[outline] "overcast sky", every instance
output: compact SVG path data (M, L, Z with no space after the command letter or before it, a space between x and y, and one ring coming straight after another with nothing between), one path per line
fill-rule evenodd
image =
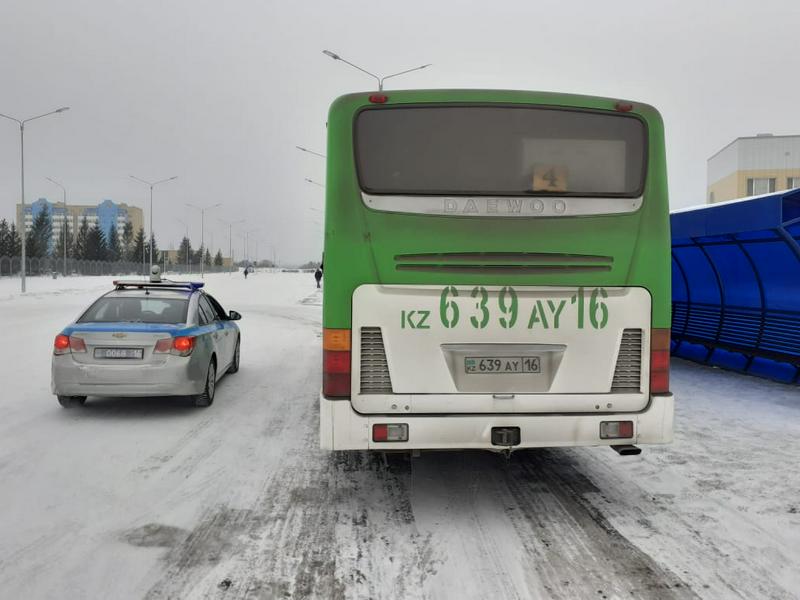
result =
M763 132L800 134L800 1L637 1L399 2L304 2L164 0L3 0L0 22L0 112L24 118L66 105L71 111L31 123L26 130L26 197L29 202L42 197L60 201L60 191L44 179L47 175L66 183L71 203L95 203L106 198L147 207L148 188L129 179L129 174L152 180L178 175L179 179L156 189L155 232L161 247L177 246L187 222L193 243L200 244L200 215L184 204L224 205L206 217L208 241L227 250L227 229L216 218L248 220L242 227L257 229L260 256L268 258L274 244L281 260L299 262L319 257L322 246L321 214L309 209L323 206L323 189L304 182L306 176L324 183L324 160L294 149L298 144L324 153L326 112L331 101L340 94L371 89L370 78L320 53L325 47L373 72L391 73L429 62L434 67L387 82L387 88L496 88L561 91L639 100L655 105L665 118L672 207L681 207L704 202L707 158L735 137ZM19 142L17 125L0 118L0 217L12 218L19 195Z

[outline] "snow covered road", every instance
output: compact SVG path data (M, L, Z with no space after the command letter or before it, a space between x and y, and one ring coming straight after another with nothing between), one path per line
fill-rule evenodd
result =
M19 296L17 280L0 279L0 317L4 341L0 354L0 597L17 598L642 598L800 598L800 394L799 389L679 362L673 364L672 385L677 400L676 443L667 447L647 447L641 456L621 457L607 448L518 452L510 459L482 452L426 453L412 460L387 460L381 455L321 452L317 442L321 301L310 274L257 274L249 278L209 275L206 286L226 307L243 313L242 371L221 381L213 407L203 410L177 400L90 399L83 409L62 410L48 391L52 337L109 284L111 278L29 279L29 295Z

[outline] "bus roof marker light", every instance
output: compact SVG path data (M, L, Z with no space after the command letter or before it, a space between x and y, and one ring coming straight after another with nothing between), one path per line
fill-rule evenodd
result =
M387 102L389 97L383 94L373 94L369 96L369 100L371 103L382 104Z
M619 112L629 112L633 110L633 104L628 102L618 101L613 108Z

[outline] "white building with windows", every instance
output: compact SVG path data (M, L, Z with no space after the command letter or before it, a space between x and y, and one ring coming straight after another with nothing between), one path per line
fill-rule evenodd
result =
M707 202L712 203L796 188L800 188L800 135L787 135L759 134L752 137L738 137L707 160Z

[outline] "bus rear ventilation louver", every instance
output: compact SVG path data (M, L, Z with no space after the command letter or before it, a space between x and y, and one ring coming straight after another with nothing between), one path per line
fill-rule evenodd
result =
M380 327L362 327L360 331L361 338L360 357L360 394L389 394L393 393L392 385L381 331Z
M641 389L642 340L642 329L624 329L622 337L611 389L611 393L639 393Z
M502 273L536 274L541 273L565 273L611 271L614 257L608 256L572 254L562 253L518 253L496 252L479 253L459 252L451 253L402 254L395 256L396 270L401 271L442 272L483 274Z

